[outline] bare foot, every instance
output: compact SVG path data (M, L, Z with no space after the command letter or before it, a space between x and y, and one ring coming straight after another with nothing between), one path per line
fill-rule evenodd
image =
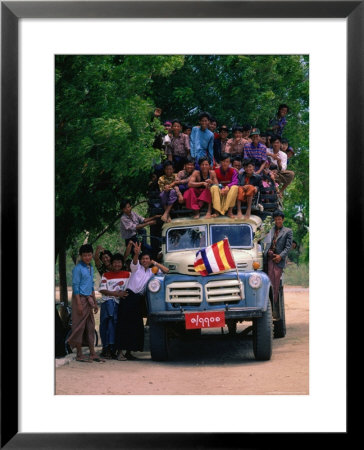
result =
M227 215L228 217L233 219L237 217L232 213L228 213Z
M219 214L215 213L214 213L210 215L212 216L210 217L215 218L219 216Z
M198 219L200 216L199 212L197 213L193 216L194 219Z
M172 221L171 217L168 217L166 221L168 223L170 223Z
M240 213L238 213L236 217L239 219L243 219L245 217Z
M213 216L209 213L206 213L205 218L206 219L211 219L212 217Z

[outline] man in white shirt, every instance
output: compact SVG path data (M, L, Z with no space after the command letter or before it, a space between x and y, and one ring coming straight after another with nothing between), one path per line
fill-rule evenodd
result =
M128 295L119 301L118 316L115 338L115 347L117 351L117 360L121 361L138 359L130 351L143 351L144 341L144 328L142 310L143 295L147 284L150 278L158 271L168 273L169 269L151 259L149 254L141 254L141 243L134 243L134 255L130 266L131 270L131 275L128 281L127 291ZM122 350L127 350L124 356Z
M271 171L273 167L273 169L277 170L276 180L278 184L282 185L279 190L280 191L279 195L282 196L283 192L287 187L293 180L295 175L293 171L287 170L287 154L281 150L281 138L276 135L271 138L272 148L273 152L267 151L267 155L271 163L270 167Z

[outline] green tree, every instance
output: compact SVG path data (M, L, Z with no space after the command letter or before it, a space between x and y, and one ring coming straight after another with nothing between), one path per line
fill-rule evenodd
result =
M66 251L74 243L74 239L85 230L90 231L90 238L116 219L119 209L120 199L127 197L134 201L145 191L153 159L158 158L159 152L152 147L155 132L162 128L160 124L150 121L154 107L153 101L148 95L153 76L166 77L183 64L183 56L86 56L58 55L56 59L55 81L56 107L55 120L56 136L55 169L55 185L56 191L55 208L56 218L55 255L59 257L61 297L66 302L65 286L67 285L65 263Z

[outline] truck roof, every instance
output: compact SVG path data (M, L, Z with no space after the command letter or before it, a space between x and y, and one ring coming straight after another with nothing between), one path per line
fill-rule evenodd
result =
M162 233L165 234L169 228L180 226L190 226L192 227L197 225L212 224L237 224L246 223L251 225L254 231L259 228L262 223L262 219L255 215L251 215L248 220L244 219L231 218L224 216L219 216L215 218L207 219L205 217L201 217L198 219L194 219L191 217L183 217L172 219L172 221L163 225L162 229Z

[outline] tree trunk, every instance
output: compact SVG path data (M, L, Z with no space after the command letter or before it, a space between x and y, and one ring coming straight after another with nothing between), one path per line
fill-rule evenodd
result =
M66 263L66 249L62 246L59 250L59 274L60 296L60 301L63 302L66 307L68 304L68 295L67 284Z

